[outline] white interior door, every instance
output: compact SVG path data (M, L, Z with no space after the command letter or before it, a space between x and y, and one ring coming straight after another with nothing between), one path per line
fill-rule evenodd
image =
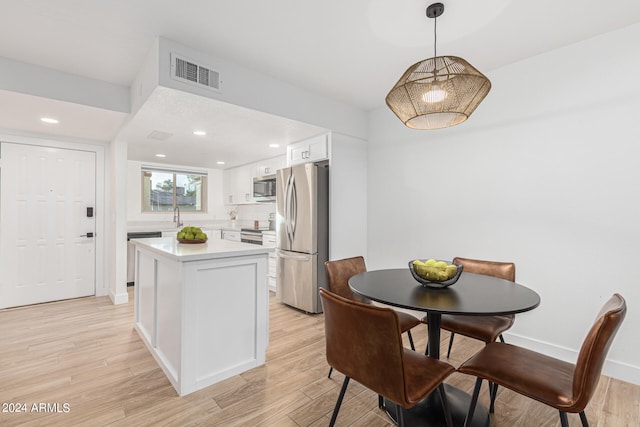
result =
M87 208L95 208L96 154L92 152L2 142L0 146L1 167L0 182L0 308L12 307L91 295L95 295L95 237L87 237L87 233L95 234L95 212L91 217Z

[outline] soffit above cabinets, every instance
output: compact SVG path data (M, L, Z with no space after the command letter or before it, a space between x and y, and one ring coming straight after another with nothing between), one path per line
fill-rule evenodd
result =
M170 88L157 87L120 134L118 138L128 143L128 159L133 160L151 162L157 162L156 151L166 155L162 162L183 165L225 169L285 154L287 144L308 138L326 132L323 128L222 102ZM153 131L169 135L165 139L160 139L149 137ZM192 134L196 129L205 131L207 135L201 136ZM225 165L216 165L219 160L225 161ZM271 144L279 144L277 148L268 147Z

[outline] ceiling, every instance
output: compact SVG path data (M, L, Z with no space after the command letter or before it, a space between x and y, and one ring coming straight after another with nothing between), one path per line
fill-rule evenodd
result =
M325 0L321 1L261 0L135 0L86 1L78 0L1 0L3 12L0 16L0 57L45 67L119 85L130 86L158 35L203 52L216 55L302 88L368 111L384 105L385 95L409 65L433 55L433 21L425 18L426 0ZM43 134L111 141L123 127L129 143L129 157L136 159L150 159L162 148L167 162L203 166L202 162L225 161L223 168L284 152L284 144L323 132L320 128L210 100L205 101L173 91L158 91L131 121L126 114L0 90L0 127ZM632 24L640 22L640 3L636 0L562 0L519 1L515 0L444 0L445 12L437 21L438 55L451 54L464 58L484 73L505 65ZM58 127L43 125L32 116L51 110L59 111L63 119ZM219 118L215 133L197 139L191 131L212 117ZM167 141L151 140L147 137L154 129L173 134ZM281 141L280 149L268 149L269 141ZM252 132L243 125L249 117L255 125Z
M286 153L286 144L308 138L323 133L325 129L296 121L221 102L184 92L158 86L119 137L128 141L128 157L133 160L161 163L169 159L171 164L218 168L227 168L277 156ZM195 135L194 130L203 130L208 133L203 136ZM161 154L167 157L159 158L155 154ZM278 147L269 147L275 143Z

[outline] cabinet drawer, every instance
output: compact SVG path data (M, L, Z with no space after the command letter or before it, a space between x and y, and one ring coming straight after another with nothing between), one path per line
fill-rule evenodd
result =
M263 233L263 240L262 242L263 246L268 247L276 247L276 239L275 235L268 235Z
M230 231L224 230L222 233L222 239L240 242L241 240L240 232L238 231Z

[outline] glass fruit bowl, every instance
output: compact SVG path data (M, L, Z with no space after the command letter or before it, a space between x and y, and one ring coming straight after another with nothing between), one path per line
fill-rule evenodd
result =
M424 286L434 288L445 288L452 285L457 282L463 270L463 265L451 263L451 265L445 261L435 261L436 265L430 264L432 265L426 265L423 263L431 261L431 260L411 260L408 264L411 273L415 280ZM443 268L441 263L447 264L447 267ZM414 265L415 261L423 264ZM445 271L445 273L438 274L439 271ZM449 269L449 273L446 273L446 269ZM455 267L455 272L453 272L453 267Z

